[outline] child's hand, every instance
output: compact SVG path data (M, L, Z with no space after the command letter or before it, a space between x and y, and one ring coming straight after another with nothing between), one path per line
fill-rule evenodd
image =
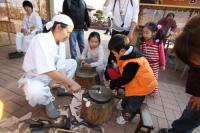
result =
M111 90L116 90L116 87L114 86L113 85L110 79L109 82L109 86Z
M115 88L113 91L112 89L112 93L116 96L118 92L117 91Z
M83 60L81 60L81 67L83 67L85 63L85 61Z
M92 66L90 64L86 63L82 64L84 66L82 67L90 68Z
M190 102L192 103L192 108L198 111L200 111L200 97L191 96L193 97L190 98Z
M165 71L165 66L161 66L160 69L163 71Z

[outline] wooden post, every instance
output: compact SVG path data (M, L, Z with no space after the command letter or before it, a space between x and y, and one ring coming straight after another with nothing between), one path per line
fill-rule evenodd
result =
M143 15L143 10L144 10L143 6L140 6L140 10L139 14L138 25L142 25Z
M7 0L5 0L6 7L7 11L8 21L11 22L10 20L10 16L8 4ZM9 29L8 24L7 26L7 31L9 40L9 44L12 45L10 32Z
M49 6L49 12L50 14L49 13L50 19L55 15L54 8L54 0L46 0L50 3L48 4Z

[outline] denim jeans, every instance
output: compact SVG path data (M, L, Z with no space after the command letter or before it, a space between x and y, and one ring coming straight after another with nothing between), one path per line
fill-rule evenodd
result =
M172 133L192 133L193 130L200 125L200 111L199 111L192 109L192 105L193 104L189 103L186 108L182 114L182 115L179 119L174 121L172 125L173 129L172 127Z
M70 51L71 57L72 59L76 59L77 57L76 45L77 41L78 43L79 48L81 54L83 50L85 45L84 44L84 30L82 29L77 29L73 30L73 31L70 35L69 41L70 45Z
M145 98L145 96L131 96L127 97L124 97L122 101L121 105L123 109L123 113L128 113L130 114L130 118L127 118L130 120L135 117L135 116L138 112Z

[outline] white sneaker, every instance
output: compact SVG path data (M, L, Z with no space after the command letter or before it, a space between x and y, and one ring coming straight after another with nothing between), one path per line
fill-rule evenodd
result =
M119 116L119 118L118 116L116 121L119 125L123 125L127 123L128 121L125 120L123 116Z

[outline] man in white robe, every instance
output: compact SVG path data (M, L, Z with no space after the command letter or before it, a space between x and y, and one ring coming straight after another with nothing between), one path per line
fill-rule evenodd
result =
M71 59L66 59L65 44L63 43L69 36L73 29L73 23L71 19L65 15L61 14L55 16L52 21L48 23L47 29L51 30L46 33L42 33L37 35L33 38L29 48L25 56L23 64L23 68L26 73L19 81L19 85L23 88L26 98L31 106L34 106L38 104L45 105L47 114L49 118L57 118L59 115L53 103L54 99L49 86L52 81L58 82L62 85L68 90L74 93L78 92L81 88L79 84L72 80L73 77L76 70L77 64L75 60Z

